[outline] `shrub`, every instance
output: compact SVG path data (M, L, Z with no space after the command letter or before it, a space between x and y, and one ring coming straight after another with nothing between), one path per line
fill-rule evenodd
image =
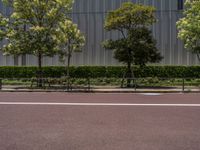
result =
M136 78L137 77L149 77L170 78L200 78L200 66L152 66L148 66L141 68L137 66L134 66L133 69ZM122 78L125 70L126 68L122 66L107 66L109 67L101 66L81 66L77 67L70 67L70 76L74 78L107 78L105 77L112 78ZM3 66L1 67L0 68L0 78L31 78L36 77L37 67L17 67ZM66 71L65 67L59 66L46 66L48 67L43 67L43 77L46 78L59 78L65 75Z

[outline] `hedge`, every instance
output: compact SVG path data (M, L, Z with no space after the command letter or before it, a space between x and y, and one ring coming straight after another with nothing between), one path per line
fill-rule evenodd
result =
M148 66L141 68L137 66L133 66L135 77L151 77L172 78L199 78L200 76L200 66ZM83 66L79 67L70 67L70 73L71 77L80 78L85 78L89 77L93 78L102 77L113 77L122 78L125 70L126 69L125 67L117 66L110 66L106 67L102 66ZM36 77L37 67L17 67L3 66L1 67L0 68L0 78L29 78ZM47 77L58 78L64 76L66 73L65 67L57 66L49 66L47 67L43 67L43 77Z

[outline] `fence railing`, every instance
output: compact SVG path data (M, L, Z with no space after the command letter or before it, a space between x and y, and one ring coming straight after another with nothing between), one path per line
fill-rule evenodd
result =
M62 77L60 78L7 78L0 78L0 90L1 90L5 89L7 85L11 88L16 89L25 88L32 89L37 88L37 89L41 88L46 89L61 89L69 92L77 89L81 89L87 91L91 91L92 89L99 88L129 88L135 90L135 91L140 90L143 88L155 89L158 88L162 89L163 88L176 88L183 92L188 91L187 87L198 89L200 89L200 79L198 78L160 78L156 77L138 78L74 78ZM38 87L40 83L41 87Z

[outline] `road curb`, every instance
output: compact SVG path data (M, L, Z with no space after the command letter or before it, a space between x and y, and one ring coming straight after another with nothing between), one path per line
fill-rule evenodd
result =
M29 93L34 92L38 93L43 92L54 93L58 92L67 93L200 93L200 91L178 91L170 90L166 91L158 90L142 90L138 91L130 90L108 90L102 89L104 90L94 90L86 91L80 90L72 91L56 90L0 90L0 92L9 92L13 93L18 92L28 92L26 93L31 92Z

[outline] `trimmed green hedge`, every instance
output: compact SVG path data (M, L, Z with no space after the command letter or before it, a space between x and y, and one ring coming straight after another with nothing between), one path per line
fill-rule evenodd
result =
M143 68L140 68L136 65L133 69L136 77L148 77L179 78L185 77L192 78L200 78L200 66L189 66L191 67L183 66L147 66ZM125 67L111 66L106 67L102 66L82 66L80 67L70 67L70 73L71 77L80 78L84 78L89 77L93 78L102 77L115 77L122 78L125 70L126 69ZM4 66L0 67L0 78L31 78L36 76L37 68L38 67L13 67ZM58 77L58 78L65 75L66 73L65 67L55 66L49 66L47 67L43 67L43 76L46 77Z

